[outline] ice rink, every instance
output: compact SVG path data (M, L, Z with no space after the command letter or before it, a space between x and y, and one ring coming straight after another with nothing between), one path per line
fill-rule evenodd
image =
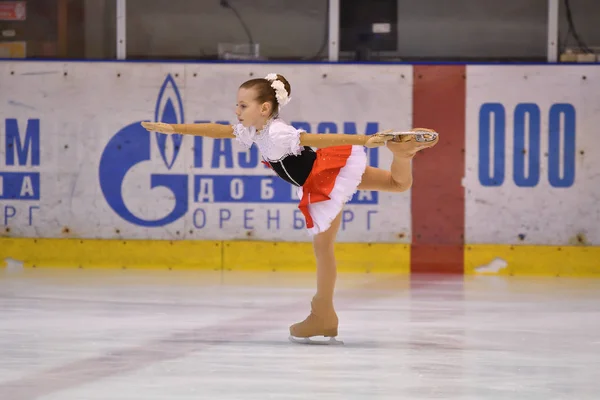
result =
M600 280L551 278L448 277L339 274L337 303L343 346L308 346L288 342L288 326L307 317L315 280L311 274L273 273L107 271L35 269L0 273L0 399L4 400L233 399L556 399L582 400L600 398Z

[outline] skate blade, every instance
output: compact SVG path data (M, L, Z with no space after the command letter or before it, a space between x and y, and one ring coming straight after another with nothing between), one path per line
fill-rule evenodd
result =
M345 342L338 340L334 337L324 337L320 336L308 338L302 338L291 336L289 336L289 340L293 343L301 344L316 345L343 345Z
M401 132L394 132L390 133L395 137L391 140L398 142L410 141L411 137L414 137L416 142L428 143L433 142L438 139L438 133L434 131L423 129L414 129L416 130Z

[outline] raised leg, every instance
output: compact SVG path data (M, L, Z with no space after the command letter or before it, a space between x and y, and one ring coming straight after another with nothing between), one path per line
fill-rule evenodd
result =
M363 190L372 190L390 192L402 192L408 190L412 185L412 159L417 152L426 148L432 147L437 143L439 139L433 142L417 142L414 138L410 138L403 142L389 141L386 145L394 155L393 161L389 171L380 168L376 168L368 166L365 171L358 189Z

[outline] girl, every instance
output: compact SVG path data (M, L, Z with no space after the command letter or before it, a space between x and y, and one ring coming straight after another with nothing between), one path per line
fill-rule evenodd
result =
M306 319L290 327L290 340L298 342L311 342L310 337L328 337L330 343L341 343L334 340L338 333L338 321L333 302L335 282L337 277L334 250L334 242L340 225L342 208L357 190L372 190L394 192L403 192L410 188L412 183L411 159L419 150L434 146L438 140L438 134L430 130L422 129L405 132L384 131L373 135L317 134L307 133L287 124L279 118L279 110L290 101L291 87L287 80L279 74L269 74L263 79L251 79L240 86L237 96L236 114L239 122L233 126L212 123L196 124L168 124L157 122L141 122L148 131L169 134L175 133L206 136L213 138L235 138L248 150L255 142L266 164L270 166L279 177L298 187L299 207L306 220L306 226L313 239L313 244L317 267L317 289L311 303L311 312ZM394 153L390 171L368 166L364 147L377 147L385 145Z

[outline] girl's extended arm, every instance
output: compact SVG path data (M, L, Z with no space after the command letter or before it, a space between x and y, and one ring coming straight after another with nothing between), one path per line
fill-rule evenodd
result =
M324 134L302 133L300 135L300 145L305 146L320 148L345 145L356 145L370 147L377 147L385 145L385 143L394 136L389 134L391 130L373 134L375 135L351 134Z
M344 145L357 145L369 147L377 147L382 146L393 137L390 130L371 135L353 134L322 134L300 133L300 145L305 146L320 148ZM141 122L142 126L149 131L170 134L176 133L217 138L235 138L233 126L213 123L183 124L171 124L159 122Z
M214 123L182 124L170 124L159 122L141 122L142 126L149 131L170 134L176 133L217 138L234 138L233 130L233 126Z

